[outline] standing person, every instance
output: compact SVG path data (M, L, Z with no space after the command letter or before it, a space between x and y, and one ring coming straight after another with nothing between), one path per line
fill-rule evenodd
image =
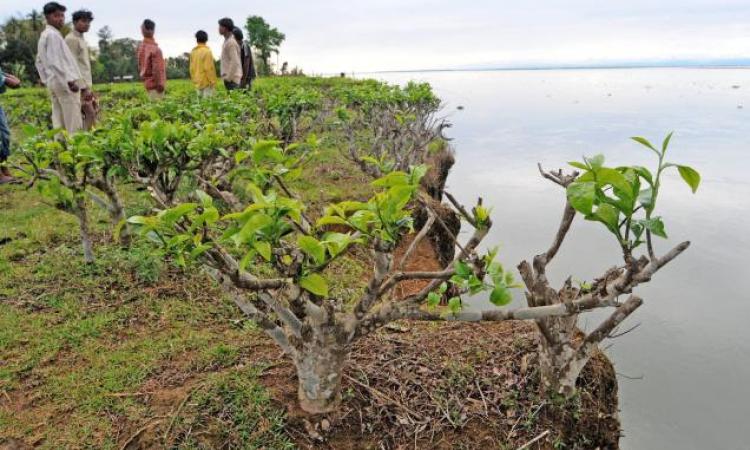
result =
M6 162L10 155L10 131L4 111L0 106L0 184L6 184L15 182L6 164ZM20 80L14 76L0 71L0 94L5 92L6 87L17 88L20 86Z
M60 30L64 26L66 7L53 1L44 6L43 11L47 24L39 39L36 61L36 66L41 80L46 86L51 95L52 107L52 122L54 128L64 128L70 135L82 128L81 102L80 89L77 83L82 77L75 59L65 42Z
M208 35L205 31L201 30L195 34L197 45L192 51L190 55L190 76L193 83L198 92L201 97L208 97L214 94L217 78L215 64L211 49L206 44L208 39Z
M228 18L224 18L219 21L219 32L225 39L222 49L221 60L221 76L224 81L225 88L230 91L239 88L243 76L240 46L238 44L233 34L234 26L232 19Z
M143 36L143 40L139 46L137 52L137 58L139 66L139 72L149 96L153 100L158 100L164 97L166 81L166 67L162 52L154 38L155 24L152 20L146 19L141 26L141 31Z
M66 36L65 41L74 57L81 73L82 77L80 81L82 110L83 118L83 128L86 130L91 130L95 124L98 111L98 103L92 89L93 85L89 47L83 35L88 32L94 15L88 10L80 10L73 13L72 18L74 29Z
M243 31L238 27L233 28L233 34L240 47L241 53L242 72L243 72L242 78L239 86L244 89L250 89L252 85L252 81L256 78L252 50L248 44L244 39Z

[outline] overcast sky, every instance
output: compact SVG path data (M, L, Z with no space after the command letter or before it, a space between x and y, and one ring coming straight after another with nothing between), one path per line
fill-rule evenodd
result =
M199 29L209 31L211 46L218 50L217 20L226 15L241 23L249 15L260 15L287 35L280 58L311 73L443 68L498 64L504 65L605 63L609 61L632 61L676 59L735 58L750 57L750 0L470 0L466 1L448 0L275 0L260 2L236 0L181 1L169 0L74 0L62 2L72 11L81 7L91 9L96 17L89 42L96 46L95 31L108 24L116 36L138 38L140 22L147 16L157 22L157 39L167 55L173 56L190 50L194 44L193 33ZM0 18L27 11L34 5L27 1L1 0Z

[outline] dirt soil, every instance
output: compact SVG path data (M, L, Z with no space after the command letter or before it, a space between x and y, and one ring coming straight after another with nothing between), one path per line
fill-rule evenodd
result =
M254 429L228 439L225 430L233 418L201 410L202 404L194 401L207 376L257 366L259 383L268 391L270 410L284 411L285 426L279 431L301 449L472 449L476 448L581 449L617 449L620 434L616 376L611 363L601 353L591 360L579 381L579 395L570 402L552 401L540 393L537 365L537 334L533 324L518 322L486 324L442 324L405 322L391 325L355 344L344 378L342 406L336 414L310 417L298 408L296 375L292 364L269 339L262 337L245 346L236 365L229 368L190 369L182 361L175 361L147 380L130 400L149 413L134 420L124 416L117 417L117 448L123 450L171 448L257 448L240 444L255 435L264 435L272 431L273 422L261 413ZM422 242L406 265L407 269L433 270L439 268L435 251L429 243ZM15 392L4 407L27 413L35 408L33 386L31 390ZM3 440L0 432L0 450L20 450L34 447L19 440ZM407 295L422 288L424 281L399 285L399 295ZM197 438L196 446L176 445L179 437L188 434ZM395 262L399 262L410 242L407 238L396 254ZM55 417L53 423L64 427L65 417ZM52 419L40 409L38 417Z

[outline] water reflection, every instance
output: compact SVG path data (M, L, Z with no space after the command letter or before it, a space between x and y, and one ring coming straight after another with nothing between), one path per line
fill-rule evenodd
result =
M747 232L750 221L750 163L747 154L750 141L750 70L651 69L643 70L540 71L391 74L379 77L395 83L415 79L429 81L445 101L459 160L449 180L449 189L467 203L480 193L494 209L495 229L487 241L501 244L501 260L512 265L548 247L557 226L564 202L562 190L537 176L536 162L551 168L565 167L566 162L603 151L612 163L655 165L653 155L627 139L640 134L658 141L670 131L675 130L670 159L699 168L705 181L695 197L674 173L666 179L660 206L671 240L657 243L661 252L687 238L694 245L671 266L660 272L651 284L637 291L647 302L628 322L643 324L637 331L615 341L610 353L619 373L642 380L620 377L622 418L626 436L622 443L624 449L679 448L749 448L743 432L750 413L750 392L745 385L750 376L750 299L742 282L749 276L750 241ZM585 281L618 262L618 247L598 225L577 220L550 273L558 283L570 275Z

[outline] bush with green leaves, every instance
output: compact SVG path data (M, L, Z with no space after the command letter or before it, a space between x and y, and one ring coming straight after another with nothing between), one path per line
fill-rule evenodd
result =
M635 296L619 301L688 248L685 242L657 258L651 237L665 237L664 220L655 213L664 171L675 167L695 192L701 177L691 168L666 162L669 137L659 151L644 138L635 139L659 155L655 172L637 166L607 167L601 155L572 164L584 173L542 172L545 177L566 188L567 200L561 223L550 249L518 267L526 290L527 307L508 308L517 284L512 273L496 261L497 250L487 250L483 243L492 225L490 210L479 201L469 209L445 193L450 203L442 204L443 185L449 165L443 166L432 191L424 188L432 153L449 150L441 134L443 123L436 119L439 103L427 84L392 87L376 82L291 78L263 81L253 94L233 93L206 99L171 91L166 101L131 107L136 99L125 96L97 131L55 139L56 132L34 131L24 144L25 172L59 208L75 213L81 222L82 236L88 235L86 200L113 204L100 181L113 185L116 176L147 186L155 203L153 212L128 219L133 231L159 249L156 253L188 270L207 270L244 313L282 348L297 368L301 408L312 413L332 411L340 400L342 372L353 343L395 320L477 321L534 320L540 329L540 364L544 389L554 394L573 395L578 374L598 347L643 301ZM333 203L323 210L311 210L289 186L322 144L317 135L343 131L350 144L345 150L372 177L374 194L368 198ZM570 279L559 289L552 288L545 273L579 214L604 226L622 249L623 263L592 282L574 286ZM406 270L406 262L435 229L443 230L443 240L456 252L435 271ZM355 258L373 264L361 289L340 290L340 267ZM604 307L615 311L592 332L582 335L576 326L579 314ZM485 293L496 307L485 311L464 310L461 298ZM474 230L464 239L446 222L446 217L457 216ZM398 294L401 282L423 280L425 287L404 297ZM286 99L271 92L274 85L296 94ZM328 117L339 123L330 129ZM645 245L646 255L636 255Z
M113 229L125 223L125 210L115 184L116 168L105 144L107 137L106 133L98 132L89 133L83 132L71 136L60 130L43 131L28 124L24 129L26 139L22 148L23 164L16 166L28 181L28 187L37 186L41 194L52 202L53 206L60 210L74 215L78 220L85 262L90 263L94 261L88 206L90 200L106 209L112 220Z
M612 336L613 331L642 304L643 300L631 293L637 286L650 281L653 275L688 248L690 242L682 242L662 256L657 256L652 241L652 235L667 239L663 218L655 214L664 170L676 167L694 194L700 185L700 174L690 167L665 162L666 155L672 135L664 140L660 150L642 137L632 138L657 154L658 164L654 173L641 166L606 167L603 154L569 164L583 173L542 172L543 176L566 189L567 200L560 226L549 250L535 257L532 262L525 261L518 267L527 290L526 297L530 307L564 306L570 314L566 316L541 318L536 320L542 336L539 344L540 367L544 388L551 393L572 396L576 391L576 382L581 371L604 339ZM570 278L558 289L551 287L546 275L547 267L556 255L568 233L575 218L579 213L587 220L600 223L616 240L621 250L623 263L607 270L592 282L574 286ZM584 335L577 327L578 314L593 306L613 308L613 312L592 331ZM646 243L646 254L639 256L635 253ZM629 295L625 301L618 300L624 295Z

